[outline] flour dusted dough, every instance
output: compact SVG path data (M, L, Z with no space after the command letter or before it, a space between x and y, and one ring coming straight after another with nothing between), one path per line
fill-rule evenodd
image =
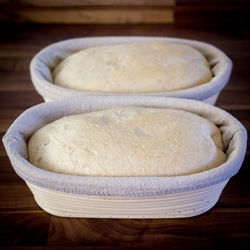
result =
M212 74L206 58L197 50L189 46L167 42L155 41L153 42L141 42L124 44L93 47L85 49L73 54L62 61L54 70L52 74L55 84L67 88L79 90L124 93L140 93L170 91L184 89L196 86L211 81Z
M28 146L29 161L36 166L41 168L59 173L89 176L173 176L184 175L198 172L213 168L221 164L226 161L226 156L223 152L223 145L220 131L213 123L197 115L184 111L172 109L163 109L131 107L125 107L64 117L49 124L43 127L33 134L29 141Z

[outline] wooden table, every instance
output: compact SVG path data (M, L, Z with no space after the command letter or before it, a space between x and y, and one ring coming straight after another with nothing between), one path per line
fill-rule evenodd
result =
M0 249L21 249L17 246L28 246L32 249L41 249L44 245L43 249L72 249L72 246L83 249L92 248L105 249L114 248L125 249L129 247L140 248L156 246L165 246L170 249L181 248L204 249L223 248L227 246L242 248L250 247L250 165L250 151L248 150L244 163L239 173L232 178L224 190L219 201L213 209L198 217L182 219L151 219L147 220L125 219L87 219L61 218L47 214L37 206L31 193L24 182L14 173L2 144L0 146ZM219 97L217 106L226 110L241 121L250 130L250 72L248 63L250 54L250 35L246 29L237 27L207 28L184 27L177 25L78 25L73 26L18 24L15 25L2 25L0 44L0 132L2 137L14 119L26 109L34 105L42 102L42 98L35 92L30 79L29 70L29 62L35 54L45 46L60 40L76 37L114 35L133 35L170 36L201 40L213 44L227 53L234 63L234 67L230 81Z

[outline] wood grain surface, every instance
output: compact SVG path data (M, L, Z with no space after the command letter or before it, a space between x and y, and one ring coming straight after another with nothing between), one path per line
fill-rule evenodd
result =
M148 220L122 219L85 219L63 218L50 215L39 208L35 202L31 193L23 181L14 172L8 159L2 144L0 146L0 249L52 249L124 249L133 248L140 249L165 247L169 249L224 249L228 247L240 249L250 249L250 184L249 180L250 172L250 153L249 148L243 165L239 173L232 178L224 190L217 205L208 212L198 217L182 219L152 219ZM234 63L234 67L230 81L219 97L217 106L226 110L237 118L250 130L250 76L249 63L250 49L249 45L250 37L249 30L242 26L207 27L174 25L61 25L11 24L2 26L0 42L0 136L2 137L14 119L26 109L41 102L42 98L36 93L32 85L29 74L29 63L33 56L42 48L54 42L65 39L77 37L113 35L133 35L168 36L195 39L211 43L227 53Z
M174 23L193 24L202 26L204 25L214 26L214 24L233 25L236 23L250 23L250 17L249 13L250 9L250 1L248 0L187 0L96 0L21 0L0 0L0 21L5 22L22 22L45 23L126 23Z
M23 22L46 23L72 23L70 24L96 23L173 23L174 19L174 10L175 0L107 0L103 1L97 0L75 0L71 1L59 0L52 1L32 0L20 0L18 1L6 0L4 1L0 1L0 6L3 10L0 14L0 20L3 20L13 22Z

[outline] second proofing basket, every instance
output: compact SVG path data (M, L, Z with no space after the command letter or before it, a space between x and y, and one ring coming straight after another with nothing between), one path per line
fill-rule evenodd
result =
M231 177L235 175L239 170L245 155L247 138L246 131L239 121L223 110L198 101L174 98L138 96L84 96L40 104L24 112L10 127L3 139L6 150L15 171L28 185L34 195L35 199L41 208L54 215L70 217L119 218L178 218L195 216L204 213L214 206L218 200L223 189ZM227 158L226 162L213 169L193 174L169 177L165 176L139 177L112 177L90 176L79 176L60 174L38 168L33 165L28 161L27 150L27 141L36 130L49 123L64 116L124 106L129 106L178 109L194 113L209 120L219 127L222 134L223 141L226 151Z
M40 51L32 60L30 67L31 78L35 88L45 101L52 101L74 96L95 95L117 95L121 96L126 94L133 95L161 96L183 98L198 100L214 105L221 90L224 88L228 81L231 73L232 63L230 59L219 49L207 43L179 38L157 37L92 37L90 38L77 38L58 42L47 47ZM110 45L135 42L141 42L143 41L163 41L177 43L191 46L201 52L206 58L210 66L213 76L211 80L207 83L186 89L167 92L137 93L118 93L83 91L63 88L54 84L53 81L51 72L59 62L68 56L80 50L95 46Z

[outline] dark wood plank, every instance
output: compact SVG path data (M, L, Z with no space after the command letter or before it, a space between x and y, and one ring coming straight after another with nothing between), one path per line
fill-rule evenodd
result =
M224 0L217 1L213 0L205 1L193 0L189 1L183 0L176 0L175 17L176 23L179 24L196 26L209 27L217 26L224 27L227 25L233 25L236 23L240 24L243 26L249 25L249 14L248 16L250 6L249 1L241 0L237 1L229 0L230 1Z
M0 219L1 223L0 232L0 246L4 246L8 247L12 250L12 246L46 246L49 227L49 222L50 216L46 213L25 213L20 212L15 214L11 213L0 213Z
M29 66L31 58L27 57L0 57L0 71L5 72L5 71L10 72L10 70L13 74L13 71L18 71L16 72L23 71L27 71L29 68Z
M1 201L0 202L0 213L14 213L21 212L38 213L42 211L38 206L35 201L33 197L33 195L24 181L20 182L10 183L1 183L0 188Z
M243 208L231 209L216 207L203 216L199 216L195 218L180 219L142 220L88 219L71 219L67 218L51 217L51 226L48 241L48 245L91 245L96 246L100 245L113 246L118 246L120 245L129 247L146 246L167 246L173 248L179 248L184 245L189 244L192 240L192 248L212 248L222 246L242 246L247 245L250 236L249 229L250 218L248 216L249 211ZM246 216L246 220L241 220L242 216Z
M219 97L216 105L221 108L224 109L230 110L231 109L235 109L242 110L240 109L246 110L250 110L249 99L249 97L250 91L243 89L237 90L239 89L233 90L232 90L225 88L221 93Z
M22 109L24 110L32 106L40 103L44 101L43 100L42 97L33 91L27 91L23 92L15 91L0 91L0 100L1 98L0 108L3 109L9 108L10 109Z
M103 1L97 0L86 1L78 0L70 0L72 1L64 0L55 0L52 2L49 0L20 0L19 3L20 3L33 6L58 7L62 6L66 7L71 6L111 6L117 5L122 6L134 5L139 6L143 6L147 5L152 6L156 5L157 6L172 6L176 3L175 2L174 0L107 0Z
M1 184L6 183L4 184L18 183L22 182L21 178L18 177L15 172L8 158L4 149L1 149L1 153L5 156L0 156L0 182ZM8 189L6 189L7 194L8 193Z
M125 24L129 23L135 24L142 23L174 23L174 10L173 5L149 6L140 4L140 5L132 4L134 5L120 5L118 4L102 6L94 5L73 6L75 5L67 6L62 5L53 7L47 6L27 5L19 2L14 4L9 3L1 5L2 12L0 14L0 20L3 22L20 22L25 23L29 22L38 23L53 23L76 24L96 23L107 24L118 24L122 23Z
M101 250L110 250L115 249L126 250L128 249L127 247L119 246L113 246L115 247L110 246L106 247L107 246L48 246L44 247L28 246L23 247L17 246L13 246L12 245L11 250L49 250L96 250L94 249ZM152 249L152 247L132 247L132 245L129 249ZM6 247L1 247L0 245L0 250L6 250Z

